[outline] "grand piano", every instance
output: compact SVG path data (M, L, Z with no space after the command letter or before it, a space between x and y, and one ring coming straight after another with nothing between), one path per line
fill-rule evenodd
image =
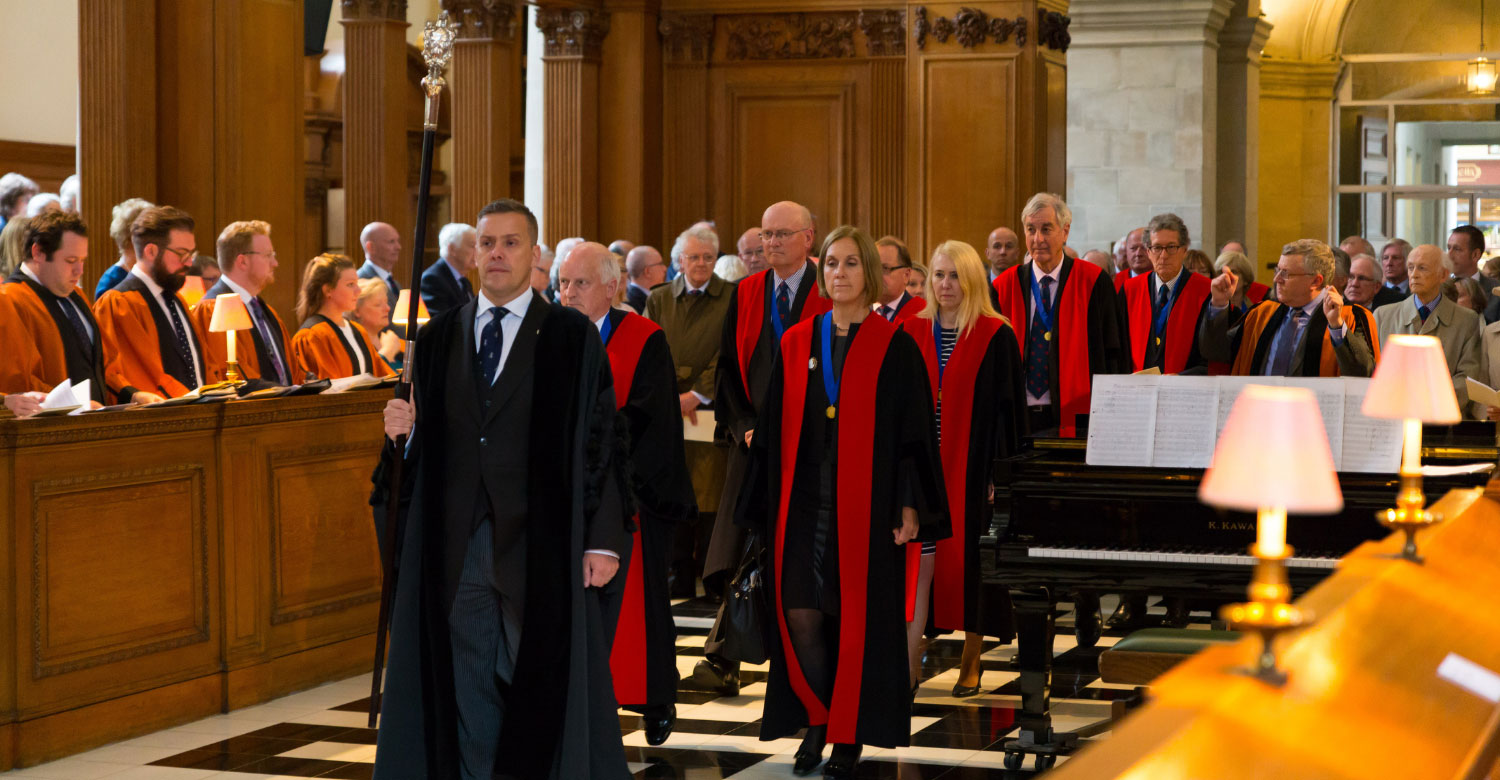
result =
M1025 754L1036 754L1038 767L1045 769L1075 748L1079 733L1054 733L1048 711L1056 605L1060 600L1074 604L1078 645L1092 647L1102 633L1098 601L1103 593L1189 599L1194 609L1215 609L1222 604L1243 600L1254 560L1247 552L1256 535L1255 515L1207 507L1196 499L1203 470L1090 466L1085 463L1086 440L1038 437L1018 455L997 462L995 542L984 567L986 582L1008 586L1015 608L1022 701L1018 736L1007 743L1007 761L1019 765ZM1346 506L1338 515L1288 517L1287 540L1295 551L1287 570L1295 594L1301 594L1328 576L1349 549L1390 534L1375 518L1375 512L1394 506L1398 480L1395 474L1339 473ZM1448 466L1497 461L1496 425L1476 422L1424 430L1423 465ZM1453 489L1483 486L1487 473L1425 478L1424 489L1431 502Z

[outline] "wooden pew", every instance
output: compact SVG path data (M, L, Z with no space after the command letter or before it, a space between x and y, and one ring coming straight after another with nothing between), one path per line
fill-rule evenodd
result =
M379 588L379 563L369 506L369 480L382 440L380 411L389 392L357 392L340 395L274 399L0 422L0 524L6 541L0 556L0 771L47 761L88 748L259 702L364 670L370 662Z
M1051 776L1060 780L1194 777L1235 778L1442 778L1495 777L1497 705L1437 675L1437 668L1452 653L1488 669L1500 670L1500 494L1500 480L1485 489L1454 490L1431 508L1450 520L1418 537L1426 562L1422 567L1386 557L1401 550L1401 536L1360 545L1342 561L1337 572L1297 602L1318 615L1315 625L1284 638L1278 646L1289 683L1278 689L1229 671L1252 665L1259 650L1258 638L1208 649L1165 674L1152 689L1153 702L1132 714L1110 737L1059 766Z

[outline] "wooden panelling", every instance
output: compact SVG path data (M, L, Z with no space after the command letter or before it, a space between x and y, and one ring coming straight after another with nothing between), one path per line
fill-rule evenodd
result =
M0 172L19 172L34 180L42 192L57 192L62 181L76 171L76 147L68 145L49 144L0 140Z
M900 236L905 233L905 136L906 84L905 61L899 58L883 58L871 63L872 101L870 128L869 186L871 205L868 228L874 238L889 234Z
M1021 199L1014 174L1017 163L1015 141L1015 57L1002 56L929 57L918 60L919 78L917 116L920 173L913 206L919 217L919 231L912 245L913 253L926 258L940 242L951 239L965 240L978 246L997 221L1019 213Z
M600 121L598 114L598 63L574 57L545 59L546 123L549 135L545 147L546 185L544 192L546 221L543 240L554 247L561 238L577 236L598 240L599 191L598 186L598 137Z
M195 235L198 251L212 255L218 230L215 206L219 186L243 186L244 182L219 182L215 166L216 120L216 68L228 64L215 49L215 6L220 4L201 0L157 0L157 40L174 41L173 45L156 47L156 192L142 196L157 204L172 205L185 210L195 218Z
M376 221L388 222L403 234L404 246L410 247L409 225L414 223L407 186L408 171L407 120L402 111L392 110L392 96L403 94L406 81L405 20L380 16L378 10L394 3L344 3L344 20L346 69L343 81L344 133L345 245L347 253L358 259L362 254L358 237L365 224ZM398 278L405 278L406 271L397 271Z
M511 2L487 3L445 0L444 6L461 27L452 58L451 93L443 98L453 103L453 220L471 224L479 210L492 200L512 195L511 178L512 155L520 151L519 138L515 136L514 121L525 98L520 89L516 42L518 33L524 34L524 9L518 10Z
M624 237L638 243L660 244L663 238L658 232L662 213L661 167L663 154L661 142L662 102L662 67L657 15L647 4L620 2L610 15L610 31L602 45L597 113L606 120L599 123L599 188L608 195L599 200L599 224L597 238L605 242Z

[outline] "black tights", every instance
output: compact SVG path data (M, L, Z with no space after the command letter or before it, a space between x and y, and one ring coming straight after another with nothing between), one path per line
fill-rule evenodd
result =
M826 707L830 703L833 686L834 653L837 647L837 635L838 621L817 609L793 608L787 610L786 618L789 637L803 675L812 691Z

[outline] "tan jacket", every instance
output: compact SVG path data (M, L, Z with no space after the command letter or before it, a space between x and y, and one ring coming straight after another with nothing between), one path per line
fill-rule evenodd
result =
M1476 312L1459 306L1451 300L1441 295L1434 311L1423 322L1417 310L1416 295L1411 295L1401 302L1384 305L1375 311L1376 326L1382 346L1391 334L1410 334L1429 335L1438 338L1441 343L1453 381L1461 413L1471 419L1485 419L1485 409L1468 401L1465 379L1469 375L1482 382L1490 378L1485 370L1484 350L1482 346L1482 321Z
M645 316L663 328L676 365L677 391L681 393L692 390L711 401L714 396L714 379L719 356L725 317L736 286L715 275L711 276L702 296L688 296L685 279L680 275L674 281L653 288L645 305Z

